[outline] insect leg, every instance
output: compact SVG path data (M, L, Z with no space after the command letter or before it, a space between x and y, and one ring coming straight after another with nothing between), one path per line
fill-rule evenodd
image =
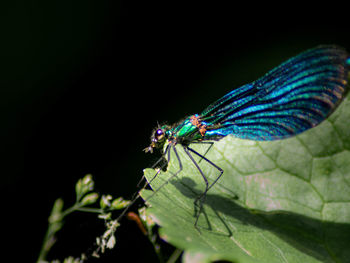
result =
M156 189L154 191L145 201L149 200L151 198L163 187L170 181L175 177L182 171L183 167L181 160L175 147L175 145L169 145L171 144L167 145L171 147L168 148L167 146L168 152L168 161L170 161L170 151L172 148L174 152L179 164L179 169L174 173L164 182ZM151 183L159 173L158 171L157 174L148 182ZM166 155L166 152L165 153Z
M207 149L203 155L203 156L207 156L206 155L212 147L214 144L214 142L210 141L199 141L197 142L193 142L191 143L202 144L210 144L210 145ZM203 158L202 158L197 162L199 163L201 162Z
M152 165L151 169L155 169L162 160L163 162L163 160L167 154L168 152L168 158L167 163L163 163L160 168L161 171L170 160L169 146L168 144L164 152L164 153L161 158L158 159L157 162L156 162ZM138 183L137 186L138 187L139 187L141 183L145 178L144 174ZM160 173L158 171L153 178L152 178L150 182L152 182L155 177Z
M142 188L133 195L131 201L118 217L117 220L118 221L122 220L121 219L135 202L139 199L140 195L139 196L140 191L144 190L160 173L160 172L164 167L167 164L165 163L164 163L152 178L148 181L146 179L145 183ZM152 167L153 168L157 166L164 157L165 154L166 156L168 153L168 161L170 160L170 156L169 151L170 153L170 148L168 144L164 152L164 154ZM145 178L144 174L141 179L138 183L137 188ZM157 192L159 190L158 188Z
M207 190L208 190L219 180L223 173L224 172L222 168L221 168L204 156L200 154L196 151L193 149L189 147L187 147L187 149L201 158L217 169L220 173L218 176L210 186L209 186Z
M209 190L219 179L222 175L223 174L223 170L218 166L208 159L191 148L187 146L186 148L184 145L184 150L196 167L198 171L199 171L206 185L205 191L194 200L195 205L198 205L198 201L199 203L199 212L197 216L195 223L195 227L196 226L200 215L203 209L203 204L205 200L206 196L206 195ZM218 177L214 180L214 182L209 185L208 179L206 177L196 161L194 159L191 153L189 152L191 152L195 154L203 159L216 168L220 173Z
M195 199L194 203L196 208L199 206L199 213L195 208L196 219L195 224L193 225L197 226L197 224L200 214L202 213L203 205L204 202L206 197L206 194L209 188L209 184L207 179L203 172L196 161L194 159L190 152L189 153L188 147L183 146L184 150L189 157L200 173L202 177L205 182L206 186L205 191ZM199 201L199 205L198 204Z

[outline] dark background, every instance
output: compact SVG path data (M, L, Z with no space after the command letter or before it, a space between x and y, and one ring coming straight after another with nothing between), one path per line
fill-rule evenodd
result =
M150 133L158 121L172 123L190 114L197 113L233 88L254 80L284 60L306 49L321 44L338 44L350 50L350 32L348 14L341 13L349 8L338 6L311 6L298 5L274 6L260 6L252 2L242 5L218 5L198 3L114 1L79 0L75 1L12 1L0 7L1 40L0 83L1 189L3 209L1 215L6 221L2 224L3 254L12 261L35 262L47 225L47 219L55 198L63 197L67 205L73 203L75 181L88 173L93 173L98 192L129 198L136 190L136 184L141 177L143 168L151 166L158 156L143 153L142 149L148 146ZM77 256L86 251L103 229L94 215L78 214L68 218L49 259L62 258L69 255ZM105 255L99 262L113 262L126 256L129 262L156 262L152 248L134 224L125 220L118 234L117 248Z

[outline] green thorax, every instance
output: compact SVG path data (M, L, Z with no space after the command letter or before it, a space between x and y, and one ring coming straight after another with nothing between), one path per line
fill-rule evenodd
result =
M175 140L180 143L189 143L193 141L202 139L202 137L198 130L198 127L194 125L191 121L191 119L192 115L183 121L177 124L168 130L167 129L166 133L168 140Z

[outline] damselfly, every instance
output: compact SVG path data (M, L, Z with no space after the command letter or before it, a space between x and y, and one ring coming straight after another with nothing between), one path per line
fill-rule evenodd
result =
M181 146L201 175L205 184L205 190L194 200L195 206L199 208L195 222L196 226L207 193L220 178L225 171L190 146L194 143L209 143L211 147L214 142L228 135L244 139L269 141L283 139L299 134L319 124L332 113L345 95L350 63L349 55L344 49L337 46L320 46L302 53L288 60L270 71L260 79L235 89L212 104L199 114L191 115L178 123L171 125L158 126L151 135L151 145L144 150L151 153L156 149L161 149L162 157L154 167L160 164L162 160L170 161L171 150L175 155L180 168L172 175L175 176L181 172L183 168L182 162L175 147ZM194 154L217 169L218 175L213 182L209 183L205 173L194 159ZM160 168L153 178L157 177L161 171Z

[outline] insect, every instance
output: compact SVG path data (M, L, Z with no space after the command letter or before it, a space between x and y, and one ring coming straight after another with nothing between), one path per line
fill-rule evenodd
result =
M334 45L327 45L314 48L306 51L286 61L255 81L237 88L227 94L210 105L199 114L194 114L175 124L159 126L152 132L150 146L144 150L151 153L156 149L162 150L162 156L152 167L158 167L164 161L160 168L164 168L166 164L170 162L171 151L173 151L179 165L179 170L172 174L170 179L153 192L155 193L170 180L182 171L183 165L176 148L180 145L198 170L205 184L205 190L194 200L196 215L195 227L199 219L207 193L225 172L205 156L213 144L227 135L231 135L239 138L260 141L268 141L284 139L301 133L319 124L333 112L345 96L350 64L349 54L342 48ZM195 155L217 169L218 175L210 184L205 174L193 157ZM206 143L210 146L203 155L190 147L194 143ZM161 169L158 169L154 177L146 183L143 189L159 175ZM119 218L128 210L128 206ZM130 205L136 201L137 196Z
M224 171L214 163L190 147L192 143L209 143L211 147L214 142L228 135L244 139L268 141L283 139L299 134L319 124L329 116L341 101L345 94L350 64L349 54L343 48L336 46L320 46L313 49L308 50L288 60L270 71L258 80L235 89L216 101L199 114L191 115L178 123L171 125L158 126L151 135L151 145L144 150L151 153L156 149L163 150L163 159L170 162L170 152L173 151L179 164L179 170L172 175L176 176L183 168L181 160L175 147L180 145L193 163L205 182L205 191L195 199L195 205L199 207L195 224L196 225L207 193L210 189L220 178ZM194 154L198 156L218 170L218 176L210 185L205 174L193 157ZM160 173L158 171L152 180Z

